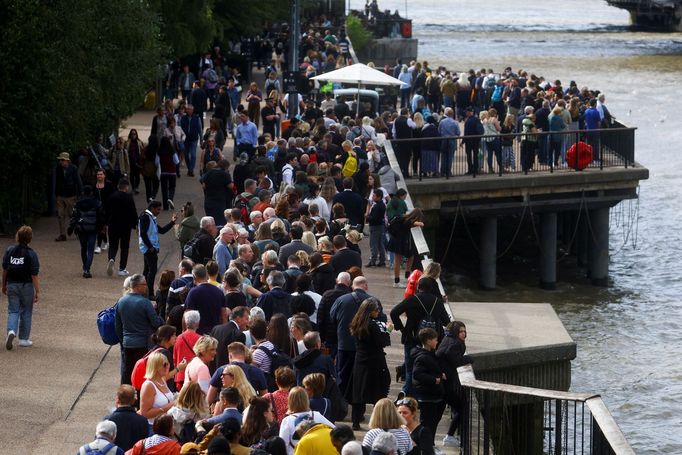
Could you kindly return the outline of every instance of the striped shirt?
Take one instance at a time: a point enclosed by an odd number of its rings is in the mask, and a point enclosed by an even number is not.
[[[406,455],[413,447],[413,443],[411,439],[409,431],[404,428],[399,428],[395,429],[388,429],[387,431],[395,436],[398,450],[397,455]],[[375,438],[385,430],[378,428],[371,429],[365,434],[362,445],[371,448]]]

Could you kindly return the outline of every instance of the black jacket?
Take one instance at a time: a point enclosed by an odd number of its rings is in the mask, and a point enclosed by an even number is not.
[[[265,314],[265,319],[269,322],[273,314],[280,313],[284,315],[287,318],[291,317],[291,302],[292,296],[281,288],[276,287],[269,291],[262,294],[259,298],[257,304],[258,307],[262,308]]]
[[[294,371],[296,376],[296,383],[300,385],[305,376],[312,373],[320,373],[324,374],[326,378],[332,377],[336,380],[335,368],[331,357],[322,353],[319,349],[310,349],[312,350],[307,350],[295,357],[293,360]]]
[[[308,273],[311,277],[314,291],[319,294],[322,295],[329,290],[333,289],[335,285],[335,276],[333,267],[329,264],[323,263],[314,269],[309,271]]]
[[[413,383],[415,387],[416,397],[419,401],[439,401],[445,399],[445,394],[444,381],[442,380],[442,371],[437,359],[434,351],[429,351],[421,347],[416,347],[410,352],[414,360],[413,373]],[[441,378],[437,385],[436,378]]]
[[[230,320],[226,323],[215,326],[211,331],[210,335],[218,341],[217,352],[214,361],[214,366],[213,371],[218,367],[229,363],[228,352],[227,348],[230,343],[237,341],[245,344],[245,335],[239,328],[235,322]]]
[[[213,250],[216,243],[214,237],[209,234],[206,230],[200,229],[195,235],[196,238],[198,238],[198,251],[200,252],[202,260],[201,262],[205,264],[213,258]]]
[[[448,314],[441,299],[432,294],[422,293],[421,292],[407,298],[392,308],[390,312],[390,316],[396,330],[402,331],[401,342],[404,344],[409,337],[416,339],[418,335],[420,322],[424,319],[428,312],[431,312],[431,316],[442,326],[446,326],[450,319]],[[404,325],[400,317],[404,313],[408,317]]]
[[[361,195],[352,191],[342,191],[333,197],[333,204],[340,203],[344,206],[346,216],[349,220],[351,225],[359,225],[363,224],[364,218],[363,206],[364,200]]]
[[[133,197],[130,193],[118,191],[115,191],[108,199],[107,223],[109,230],[120,232],[129,231],[136,228],[138,220],[137,215],[137,211]]]
[[[72,197],[80,195],[82,190],[82,183],[76,165],[70,164],[64,168],[60,165],[55,168],[54,177],[54,190],[56,196],[67,197]]]
[[[334,303],[340,296],[351,293],[352,291],[351,287],[341,284],[336,284],[336,286],[329,290],[323,293],[322,298],[318,307],[317,322],[320,335],[322,342],[328,345],[333,344],[331,345],[337,344],[337,332],[336,327],[331,320],[330,311]]]
[[[474,362],[469,356],[465,355],[466,347],[464,343],[447,333],[436,350],[436,357],[442,370],[446,375],[448,382],[454,385],[459,385],[459,379],[456,371],[458,367]]]
[[[362,269],[362,259],[360,253],[359,253],[348,248],[345,248],[334,253],[329,263],[333,268],[336,274],[346,271],[351,267],[356,266]]]
[[[117,435],[114,443],[123,450],[126,451],[131,449],[137,441],[147,437],[149,432],[149,425],[146,418],[136,413],[135,407],[130,406],[120,406],[110,415],[106,419],[114,422],[117,427]]]
[[[78,233],[89,234],[96,233],[103,227],[105,219],[104,211],[101,203],[93,197],[84,197],[77,202],[72,213],[69,229],[74,230]]]

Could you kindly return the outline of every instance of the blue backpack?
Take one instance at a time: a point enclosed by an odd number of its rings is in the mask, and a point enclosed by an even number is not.
[[[106,345],[115,345],[121,343],[115,329],[116,305],[111,307],[101,311],[97,317],[97,325],[101,339]]]

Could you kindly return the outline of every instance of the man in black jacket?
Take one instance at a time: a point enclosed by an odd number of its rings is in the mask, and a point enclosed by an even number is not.
[[[331,357],[322,353],[321,348],[321,344],[320,333],[315,331],[306,333],[303,340],[306,350],[293,359],[294,370],[296,377],[296,383],[301,385],[304,377],[312,373],[319,373],[324,374],[327,381],[331,377],[338,382],[334,365]]]
[[[210,216],[201,217],[200,224],[200,229],[194,236],[194,238],[189,242],[197,241],[197,245],[198,257],[191,257],[190,259],[194,261],[195,265],[200,263],[205,265],[210,260],[213,258],[213,250],[216,243],[215,239],[218,233],[214,218]]]
[[[111,195],[108,200],[107,225],[108,225],[109,243],[107,275],[113,275],[115,260],[119,247],[121,251],[118,275],[122,277],[128,276],[127,265],[131,232],[137,226],[137,212],[133,196],[129,193],[130,185],[128,179],[123,176],[118,183],[118,190]]]
[[[116,424],[117,430],[115,441],[116,445],[125,451],[130,450],[136,442],[148,436],[149,430],[149,425],[146,418],[138,414],[134,406],[136,399],[136,393],[134,388],[130,385],[126,384],[121,384],[117,390],[116,405],[116,409],[104,420],[110,420]]]
[[[242,306],[238,306],[232,310],[230,317],[230,321],[216,326],[212,329],[210,335],[214,338],[218,340],[218,346],[216,355],[214,361],[214,367],[221,366],[227,364],[229,360],[228,355],[228,347],[231,343],[237,341],[245,344],[245,334],[242,332],[247,329],[249,317],[249,308]]]
[[[332,204],[340,203],[344,206],[345,212],[350,224],[354,226],[362,225],[364,222],[364,218],[363,207],[364,201],[361,195],[353,191],[353,179],[349,177],[343,178],[343,191],[337,194],[333,197]]]
[[[356,251],[352,250],[347,247],[347,243],[345,237],[341,235],[336,235],[333,239],[333,243],[335,252],[330,261],[329,262],[337,273],[346,271],[352,267],[355,266],[362,268],[362,259],[360,254]]]
[[[93,190],[91,186],[87,185],[83,189],[83,197],[78,201],[74,207],[68,231],[69,235],[75,232],[79,239],[81,247],[81,255],[84,278],[93,278],[90,270],[93,260],[97,233],[104,227],[104,211],[101,202],[93,196]]]
[[[59,154],[57,158],[59,162],[54,171],[54,193],[56,197],[56,201],[59,230],[59,235],[54,241],[66,241],[67,221],[71,215],[77,198],[82,193],[82,183],[76,166],[71,163],[70,157],[68,152],[64,152]]]
[[[337,348],[337,329],[335,325],[331,320],[330,314],[331,308],[336,300],[343,295],[348,294],[352,292],[351,286],[351,278],[349,273],[342,272],[337,275],[335,288],[325,291],[318,307],[317,322],[321,339],[325,346],[329,351],[332,358],[336,358]]]

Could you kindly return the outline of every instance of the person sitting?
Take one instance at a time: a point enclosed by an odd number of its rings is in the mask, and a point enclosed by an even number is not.
[[[117,433],[117,427],[115,423],[109,420],[105,420],[98,423],[96,427],[96,431],[95,440],[80,447],[78,454],[81,455],[86,455],[95,451],[103,455],[124,455],[124,451],[114,443]]]
[[[149,428],[147,419],[137,413],[134,406],[136,399],[136,390],[130,385],[123,384],[118,387],[116,399],[116,408],[106,419],[116,424],[117,430],[114,442],[118,447],[125,451],[131,449],[136,442],[148,435]]]
[[[163,414],[155,418],[152,429],[154,434],[147,438],[139,440],[128,453],[128,455],[180,455],[181,445],[173,438],[174,434],[174,422],[173,417],[167,414]]]

